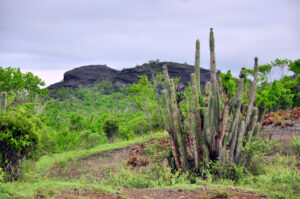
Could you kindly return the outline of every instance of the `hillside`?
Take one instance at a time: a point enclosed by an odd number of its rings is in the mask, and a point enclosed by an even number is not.
[[[64,75],[63,81],[53,84],[48,87],[48,90],[54,90],[61,87],[76,88],[83,88],[91,86],[104,80],[110,80],[114,85],[123,87],[129,85],[133,83],[138,83],[140,75],[146,74],[151,81],[152,76],[157,74],[162,73],[162,66],[165,65],[168,67],[169,74],[171,78],[179,77],[182,84],[182,86],[186,86],[190,80],[190,76],[194,71],[194,66],[186,64],[182,64],[173,62],[159,62],[153,61],[142,65],[131,68],[124,69],[120,71],[111,68],[105,65],[91,65],[83,66],[67,71]],[[201,86],[204,86],[206,82],[210,80],[210,71],[201,67],[201,79],[200,77]]]

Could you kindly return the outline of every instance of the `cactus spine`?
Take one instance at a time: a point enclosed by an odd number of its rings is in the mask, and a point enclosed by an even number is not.
[[[254,104],[256,89],[258,66],[258,59],[255,57],[254,72],[254,78],[249,98],[249,102],[247,112],[242,112],[242,100],[244,87],[245,69],[241,68],[240,77],[238,81],[236,94],[234,97],[228,96],[223,92],[221,79],[216,76],[215,45],[213,31],[211,28],[209,37],[210,55],[210,63],[211,81],[206,83],[203,111],[201,114],[200,107],[201,92],[200,83],[200,47],[198,39],[196,42],[195,65],[195,73],[191,74],[192,92],[190,106],[188,101],[188,110],[186,114],[186,120],[185,124],[190,126],[189,131],[185,131],[180,109],[176,98],[174,82],[170,80],[166,65],[163,68],[165,83],[165,90],[163,91],[164,101],[164,110],[166,119],[167,129],[170,135],[172,148],[172,152],[177,168],[181,168],[185,171],[199,171],[201,162],[203,162],[205,167],[208,159],[214,161],[218,160],[222,163],[227,158],[237,164],[241,163],[241,158],[243,155],[242,145],[249,144],[255,139],[260,128],[263,115],[258,116],[258,111]],[[192,142],[188,142],[189,134],[191,134]],[[187,160],[193,158],[194,164]],[[227,155],[226,151],[230,154]]]
[[[1,92],[0,108],[0,111],[5,111],[7,107],[7,92]]]

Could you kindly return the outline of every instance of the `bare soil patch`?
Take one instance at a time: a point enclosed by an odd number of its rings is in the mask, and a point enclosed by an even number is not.
[[[75,188],[70,191],[62,191],[60,195],[56,197],[56,199],[77,198],[91,198],[114,199],[120,199],[126,196],[133,199],[224,199],[228,198],[249,199],[263,199],[267,197],[263,196],[257,195],[255,193],[233,188],[228,189],[220,188],[222,189],[205,187],[203,188],[199,188],[194,190],[172,189],[127,189],[122,192],[122,194],[119,193],[115,194],[111,194],[98,190],[77,189]],[[38,198],[44,198],[46,197],[40,196],[35,197]]]
[[[156,150],[161,151],[166,149],[162,147],[168,147],[168,138],[161,138],[159,139],[152,139],[145,143],[141,144],[137,143],[126,147],[99,153],[86,157],[80,159],[63,165],[59,164],[54,166],[51,171],[50,177],[57,177],[66,180],[78,179],[82,177],[89,178],[91,183],[98,182],[96,181],[108,177],[109,173],[121,168],[125,166],[140,167],[144,167],[144,168],[153,166],[152,163],[152,157],[147,156],[150,154],[145,153],[145,147],[152,145],[156,147],[159,146]]]
[[[107,199],[122,199],[122,196],[119,194],[110,194],[100,190],[96,190],[80,189],[74,188],[74,189],[66,191],[62,191],[59,196],[55,197],[57,199],[67,199],[84,198],[88,198],[92,199],[96,198]]]
[[[284,120],[285,123],[293,124],[291,126],[287,126],[283,128],[280,126],[273,124],[264,125],[261,130],[259,134],[260,137],[266,137],[270,139],[280,140],[284,140],[289,139],[294,136],[300,136],[300,118],[296,119],[294,119]]]
[[[220,190],[213,188],[200,188],[198,189],[193,190],[173,189],[129,189],[124,191],[123,194],[129,196],[130,198],[137,199],[150,199],[148,198],[155,199],[209,199],[216,198],[214,199],[229,198],[236,198],[259,199],[266,198],[263,196],[257,196],[254,194],[256,193],[243,191],[239,189],[230,188],[232,189],[224,189]]]
[[[124,161],[128,158],[128,154],[135,148],[139,147],[139,144],[135,144],[130,146],[126,147],[103,152],[86,157],[80,159],[70,163],[66,165],[56,165],[52,170],[50,177],[58,177],[66,180],[75,179],[79,179],[81,176],[92,177],[91,182],[98,178],[103,178],[107,176],[109,171],[118,169],[124,166]]]

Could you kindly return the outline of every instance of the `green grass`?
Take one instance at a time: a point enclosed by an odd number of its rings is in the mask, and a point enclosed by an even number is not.
[[[58,195],[60,195],[61,190],[70,190],[75,187],[77,188],[81,188],[95,190],[99,190],[110,193],[116,193],[116,190],[113,189],[104,185],[92,184],[83,184],[76,182],[68,182],[56,181],[49,179],[42,179],[35,182],[16,182],[6,183],[0,184],[0,198],[12,198],[16,199],[21,198],[35,198],[36,195],[44,195],[48,197],[54,197]]]

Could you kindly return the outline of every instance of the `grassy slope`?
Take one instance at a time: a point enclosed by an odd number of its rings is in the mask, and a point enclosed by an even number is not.
[[[110,192],[115,192],[112,188],[101,185],[89,184],[77,182],[65,182],[46,178],[48,171],[56,164],[65,163],[76,160],[83,157],[106,151],[125,147],[137,143],[142,143],[147,141],[153,138],[157,138],[167,136],[166,132],[159,132],[145,135],[128,141],[118,141],[113,144],[109,144],[101,145],[91,149],[87,150],[77,150],[58,154],[48,155],[42,157],[37,161],[33,164],[32,168],[26,169],[29,171],[24,174],[25,178],[16,182],[6,183],[0,183],[0,198],[33,198],[36,194],[55,195],[56,191],[67,189],[72,186],[73,187],[79,187],[99,189]]]

